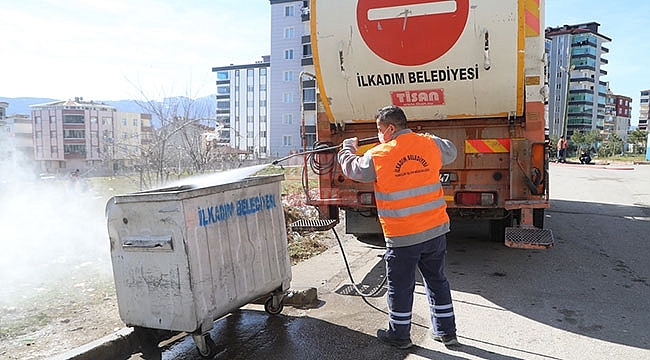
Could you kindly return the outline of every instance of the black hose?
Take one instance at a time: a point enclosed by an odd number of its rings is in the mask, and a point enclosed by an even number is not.
[[[365,300],[366,297],[372,297],[378,293],[382,289],[385,284],[387,280],[386,274],[381,282],[373,292],[366,294],[357,287],[356,283],[353,278],[349,265],[346,255],[339,237],[335,229],[332,228],[334,234],[340,248],[349,278],[355,291]]]
[[[328,174],[332,172],[336,166],[337,160],[335,154],[327,154],[327,160],[322,162],[320,154],[327,151],[332,151],[329,149],[333,148],[328,144],[318,142],[314,144],[314,148],[315,152],[309,153],[307,157],[307,162],[314,173],[319,176]]]

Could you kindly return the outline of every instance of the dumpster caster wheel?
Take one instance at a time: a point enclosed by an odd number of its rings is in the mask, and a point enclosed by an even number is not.
[[[277,305],[278,306],[274,306],[274,297],[269,297],[266,301],[264,305],[264,308],[266,312],[272,315],[276,315],[280,313],[283,309],[283,302],[280,300]]]
[[[213,358],[217,353],[217,347],[215,343],[211,338],[209,333],[201,335],[193,335],[194,341],[198,351],[202,358]]]

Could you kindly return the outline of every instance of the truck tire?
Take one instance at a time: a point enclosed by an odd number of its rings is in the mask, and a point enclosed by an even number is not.
[[[505,242],[505,229],[509,224],[510,216],[509,218],[493,220],[489,220],[489,233],[490,241],[497,242]]]
[[[385,247],[385,240],[383,234],[355,234],[357,240],[365,244],[378,247]]]
[[[545,212],[543,208],[536,208],[534,209],[533,210],[533,223],[534,227],[541,229],[543,229],[544,225]]]

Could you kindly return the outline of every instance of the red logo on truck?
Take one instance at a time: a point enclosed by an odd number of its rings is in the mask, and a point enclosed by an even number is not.
[[[407,66],[415,66],[428,63],[439,58],[452,48],[462,34],[468,18],[469,6],[469,0],[359,0],[357,6],[357,22],[360,33],[367,46],[378,56],[385,60],[395,64]]]
[[[392,104],[398,106],[421,106],[444,105],[444,89],[430,89],[428,90],[397,91],[391,92]]]

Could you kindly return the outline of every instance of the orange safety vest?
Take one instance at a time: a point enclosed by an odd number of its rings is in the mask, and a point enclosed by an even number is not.
[[[439,149],[434,139],[427,135],[410,132],[403,134],[388,142],[370,149],[377,177],[374,186],[377,209],[380,221],[386,238],[401,237],[417,234],[433,229],[449,222],[444,194],[439,178],[439,172],[442,166],[442,157]]]

